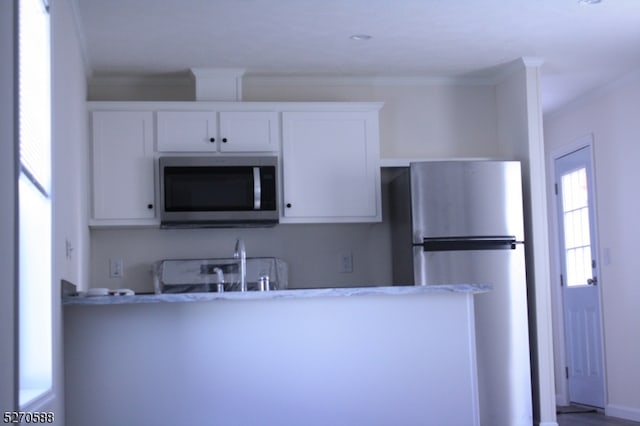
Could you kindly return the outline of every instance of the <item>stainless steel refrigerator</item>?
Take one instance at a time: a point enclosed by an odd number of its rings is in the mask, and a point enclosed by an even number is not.
[[[478,379],[481,425],[486,426],[508,426],[531,425],[533,421],[524,246],[522,191],[520,162],[512,161],[436,161],[414,163],[390,182],[389,193],[394,285],[425,285],[475,283],[492,284],[493,291],[475,296],[475,317]]]

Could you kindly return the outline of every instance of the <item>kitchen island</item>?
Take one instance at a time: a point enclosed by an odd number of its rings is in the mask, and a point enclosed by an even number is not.
[[[265,292],[95,297],[65,297],[64,302],[66,419],[68,425],[303,425],[479,425],[473,305],[473,295],[491,290],[488,286],[473,284],[419,287],[374,287],[342,289],[288,290]]]

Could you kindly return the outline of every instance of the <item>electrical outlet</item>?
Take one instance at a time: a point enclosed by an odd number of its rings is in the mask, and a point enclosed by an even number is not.
[[[121,259],[110,259],[109,264],[109,276],[112,278],[119,278],[123,277],[124,273],[124,267],[123,260]]]
[[[339,263],[340,261],[339,268],[340,273],[352,273],[353,271],[353,257],[351,252],[340,253]]]

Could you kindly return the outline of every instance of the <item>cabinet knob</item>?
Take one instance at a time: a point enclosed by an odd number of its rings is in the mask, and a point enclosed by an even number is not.
[[[215,141],[215,138],[212,137],[208,140],[212,143],[216,142]]]
[[[149,209],[153,209],[153,204],[148,204],[147,207]]]
[[[291,203],[287,203],[286,206],[287,208],[291,208],[292,206],[292,204]]]
[[[223,138],[222,141],[223,143],[227,143],[227,138]]]

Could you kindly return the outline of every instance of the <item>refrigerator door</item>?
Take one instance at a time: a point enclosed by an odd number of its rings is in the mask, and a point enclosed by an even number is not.
[[[514,249],[450,251],[424,251],[422,246],[413,246],[414,269],[416,282],[424,285],[437,284],[485,283],[493,285],[493,291],[476,295],[474,301],[480,411],[482,425],[531,425],[533,421],[529,353],[529,344],[524,244],[517,244]]]
[[[411,208],[413,224],[412,239],[414,244],[421,244],[423,237],[445,237],[503,235],[513,235],[519,241],[524,240],[521,172],[520,163],[516,161],[440,161],[410,163]]]

